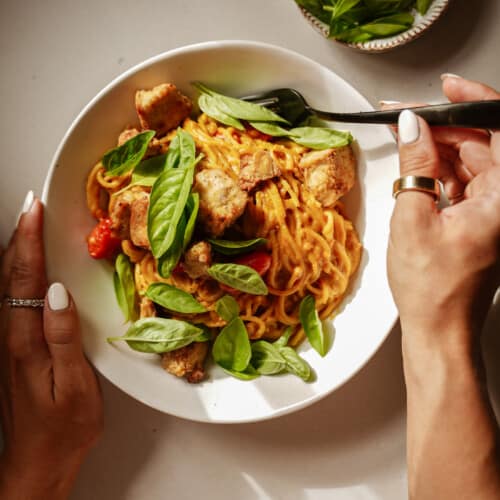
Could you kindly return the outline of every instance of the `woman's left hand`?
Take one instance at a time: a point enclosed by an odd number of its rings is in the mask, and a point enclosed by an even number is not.
[[[67,497],[84,457],[101,432],[102,426],[102,400],[96,376],[83,353],[75,304],[66,290],[60,283],[53,284],[47,291],[43,243],[43,207],[40,201],[29,195],[16,231],[2,259],[0,284],[0,411],[5,445],[0,461],[0,498],[7,500],[21,498],[57,500]],[[21,298],[44,298],[44,307],[12,307],[7,301],[6,297]]]

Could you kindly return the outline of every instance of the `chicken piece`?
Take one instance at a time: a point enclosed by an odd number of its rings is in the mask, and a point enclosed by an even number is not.
[[[136,128],[127,128],[121,132],[118,138],[118,146],[120,146],[140,133],[139,132]]]
[[[139,310],[140,318],[151,317],[156,317],[156,314],[157,315],[155,306],[152,300],[145,296],[143,296],[140,301],[139,308]]]
[[[114,235],[123,240],[131,239],[130,236],[131,208],[134,201],[146,197],[148,200],[149,196],[148,193],[139,188],[134,187],[111,197],[109,208],[109,214],[111,221],[111,228]]]
[[[355,173],[356,159],[353,150],[349,145],[343,147],[311,152],[304,154],[299,163],[299,166],[302,170],[307,188],[312,192],[317,200],[325,207],[332,207],[338,199],[344,195],[353,187],[355,180]]]
[[[204,241],[201,241],[191,246],[185,253],[184,256],[183,269],[193,280],[204,276],[208,276],[207,270],[210,266],[212,262],[211,253],[211,247],[209,243]]]
[[[150,247],[148,236],[147,226],[149,202],[149,194],[143,191],[141,196],[134,199],[131,205],[130,222],[130,238],[134,245],[149,249]]]
[[[242,190],[250,191],[261,182],[278,176],[281,174],[280,168],[273,158],[269,151],[260,150],[253,154],[243,154],[240,161],[239,184]]]
[[[194,342],[177,350],[164,353],[161,356],[161,363],[163,368],[168,372],[178,377],[186,377],[187,381],[191,383],[199,383],[205,378],[204,363],[208,353],[208,342]]]
[[[248,198],[247,193],[240,189],[236,181],[221,169],[205,169],[196,174],[193,191],[199,193],[200,199],[199,217],[207,232],[213,236],[219,236],[241,216],[246,206]]]
[[[160,137],[179,125],[184,119],[190,115],[192,108],[192,104],[191,100],[179,92],[174,84],[165,83],[157,86],[150,90],[137,90],[135,97],[135,103],[141,126],[145,130],[155,130],[158,137]]]

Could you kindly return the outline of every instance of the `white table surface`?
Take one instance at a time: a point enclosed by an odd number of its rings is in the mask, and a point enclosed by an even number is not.
[[[39,195],[50,161],[63,134],[79,111],[102,87],[126,69],[151,56],[179,46],[207,40],[240,39],[263,41],[289,48],[316,60],[348,80],[376,106],[379,99],[439,102],[441,98],[439,74],[446,71],[481,80],[500,89],[499,42],[500,1],[494,0],[453,0],[449,12],[430,32],[412,44],[390,53],[370,56],[347,49],[322,38],[303,20],[292,0],[84,0],[1,0],[0,5],[0,86],[1,126],[0,243],[6,243],[27,190],[32,189]],[[165,415],[142,405],[100,378],[105,401],[106,426],[103,438],[91,453],[79,477],[72,498],[80,500],[233,499],[339,500],[406,499],[405,442],[405,398],[400,352],[400,330],[396,327],[380,350],[358,375],[326,399],[300,412],[266,422],[241,425],[211,425],[191,422]],[[498,302],[490,315],[486,333],[491,391],[496,402],[500,393],[500,368],[493,366],[500,352],[500,308]]]

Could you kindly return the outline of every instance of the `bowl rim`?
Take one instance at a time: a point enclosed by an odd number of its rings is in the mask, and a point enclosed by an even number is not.
[[[369,54],[383,53],[405,45],[418,38],[426,32],[445,12],[448,8],[451,0],[434,0],[426,14],[422,16],[418,14],[419,18],[409,29],[396,35],[384,38],[377,38],[364,42],[346,42],[328,37],[328,26],[303,7],[298,5],[298,7],[304,17],[315,30],[327,39],[331,40],[340,45],[347,47]]]
[[[347,81],[328,67],[311,58],[292,50],[271,43],[249,40],[228,39],[206,41],[185,45],[156,54],[132,66],[121,73],[104,86],[78,113],[63,136],[54,154],[44,182],[41,199],[45,205],[49,199],[50,189],[59,159],[67,142],[87,113],[100,99],[122,82],[138,72],[162,60],[175,57],[181,54],[215,48],[245,48],[270,50],[291,56],[300,59],[310,64],[312,62],[330,71],[340,80],[348,85],[365,101],[366,105],[373,109],[373,107],[367,98]],[[264,416],[235,419],[213,418],[209,416],[197,418],[173,411],[167,413],[164,408],[140,397],[136,394],[131,394],[119,385],[119,383],[96,367],[97,371],[113,385],[131,397],[150,407],[173,416],[199,422],[215,424],[238,424],[258,422],[268,420],[303,409],[323,399],[341,387],[355,376],[366,366],[389,336],[398,320],[398,315],[394,304],[392,303],[393,314],[386,323],[390,326],[372,346],[371,350],[362,362],[352,370],[342,376],[332,388],[304,399],[277,409]]]

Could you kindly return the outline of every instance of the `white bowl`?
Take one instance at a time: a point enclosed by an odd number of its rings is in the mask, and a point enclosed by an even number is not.
[[[360,51],[374,54],[388,51],[404,45],[418,38],[428,30],[445,12],[449,4],[449,0],[434,0],[426,13],[423,16],[414,10],[415,19],[414,23],[408,30],[393,36],[382,38],[378,38],[364,42],[345,42],[333,39],[332,40],[340,44]],[[329,26],[317,18],[304,8],[300,7],[299,8],[303,15],[316,30],[325,37],[328,38],[329,30]]]
[[[158,410],[192,420],[210,422],[250,422],[278,416],[309,405],[333,391],[355,374],[375,352],[386,337],[397,316],[386,279],[385,256],[390,215],[392,210],[391,186],[398,170],[396,148],[391,134],[385,126],[355,125],[349,127],[357,140],[356,147],[359,164],[359,183],[347,198],[347,211],[355,223],[365,248],[360,268],[342,310],[334,321],[335,343],[323,359],[305,343],[300,350],[316,372],[316,380],[308,384],[291,375],[263,377],[247,383],[228,376],[216,367],[210,367],[208,380],[198,385],[191,385],[164,372],[157,357],[134,352],[125,344],[118,346],[108,344],[105,339],[110,335],[122,335],[126,329],[121,312],[116,304],[109,263],[92,260],[87,253],[85,239],[95,222],[89,214],[85,203],[85,181],[90,168],[115,142],[118,134],[126,124],[135,123],[134,94],[137,89],[148,88],[162,82],[173,82],[187,95],[195,95],[190,82],[201,81],[222,92],[237,96],[277,87],[296,87],[314,106],[341,111],[366,111],[371,109],[369,103],[347,83],[330,70],[296,53],[270,45],[246,41],[224,41],[203,43],[173,50],[150,59],[127,71],[104,88],[81,112],[64,137],[56,153],[44,188],[43,199],[46,205],[46,246],[49,278],[64,282],[72,293],[80,311],[85,352],[97,370],[129,395]]]

